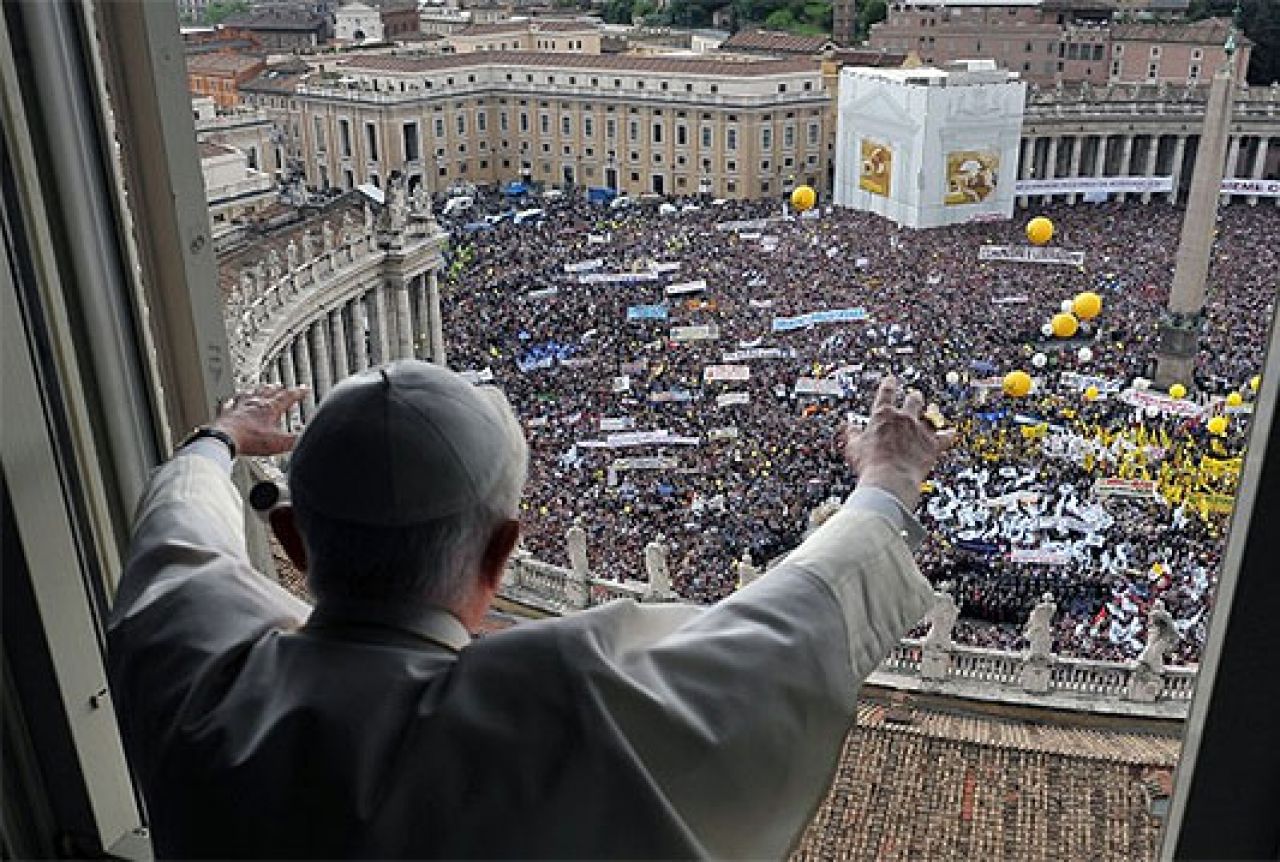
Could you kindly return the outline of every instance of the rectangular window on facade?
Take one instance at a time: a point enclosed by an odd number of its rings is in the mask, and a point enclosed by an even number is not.
[[[379,157],[378,147],[377,126],[371,123],[367,123],[365,127],[366,131],[367,147],[367,154],[370,161],[378,161]]]
[[[523,133],[529,133],[529,116],[526,112],[521,112],[520,117],[520,131]]]
[[[807,129],[807,141],[809,146],[813,147],[818,145],[820,136],[820,124],[816,122],[809,122]]]
[[[1156,79],[1158,76],[1158,63],[1150,63],[1148,66],[1147,75],[1148,79]]]
[[[713,145],[713,128],[709,125],[703,125],[701,128],[701,146],[705,149],[710,149]]]
[[[629,141],[636,142],[639,138],[639,125],[637,121],[631,120],[629,123]]]
[[[466,134],[466,114],[461,112],[456,115],[456,130],[458,135],[462,136]]]
[[[1103,45],[1099,44],[1095,44],[1092,48],[1092,59],[1095,61],[1100,61],[1103,59],[1104,51]]]
[[[795,144],[795,129],[794,125],[790,123],[784,126],[784,134],[783,147],[789,149],[794,148]]]
[[[616,138],[616,120],[610,117],[606,122],[606,136],[608,139],[612,139]]]
[[[687,146],[688,140],[687,126],[682,123],[676,126],[676,144],[679,146]]]
[[[487,131],[487,114],[483,111],[477,112],[476,119],[477,131],[483,133]]]
[[[772,135],[772,130],[768,127],[761,128],[761,149],[768,150],[772,149],[773,144]]]
[[[326,149],[325,134],[323,118],[318,116],[313,118],[314,128],[315,148],[317,152],[323,153]]]
[[[540,129],[542,134],[546,135],[550,134],[549,116],[546,114],[540,114]]]
[[[403,124],[404,154],[405,161],[409,162],[416,161],[420,158],[420,152],[419,129],[417,122],[408,122]]]
[[[443,118],[437,116],[434,121],[434,130],[436,139],[439,140],[445,138],[445,127]]]
[[[663,127],[661,122],[654,122],[652,126],[652,142],[656,144],[661,144],[663,140]]]
[[[501,133],[505,133],[509,131],[508,115],[506,111],[502,111],[499,115],[499,125]]]
[[[731,150],[737,150],[737,131],[736,127],[731,127],[726,130],[726,149]]]
[[[594,133],[594,122],[591,115],[585,115],[583,118],[583,133],[585,137],[593,137]]]
[[[340,154],[345,157],[351,157],[351,146],[350,123],[348,119],[339,119],[338,125],[339,131]]]

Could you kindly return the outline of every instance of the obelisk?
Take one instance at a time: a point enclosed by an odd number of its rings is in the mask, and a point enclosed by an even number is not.
[[[1234,95],[1236,33],[1233,26],[1225,46],[1225,61],[1212,78],[1176,259],[1174,278],[1167,309],[1160,322],[1155,384],[1164,389],[1177,382],[1191,389],[1205,302],[1206,285],[1225,164]]]

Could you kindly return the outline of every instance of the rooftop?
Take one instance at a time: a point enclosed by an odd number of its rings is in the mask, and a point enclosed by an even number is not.
[[[816,55],[832,44],[830,36],[809,36],[777,31],[755,29],[753,30],[740,30],[725,41],[719,48],[724,51],[746,51],[793,54]]]
[[[382,72],[408,74],[483,65],[506,65],[520,67],[595,69],[622,72],[637,72],[716,76],[761,76],[818,71],[817,60],[809,58],[769,59],[738,61],[721,58],[674,57],[656,55],[603,54],[599,55],[543,52],[500,51],[426,57],[368,56],[351,59],[340,65],[354,71]]]
[[[322,28],[325,22],[322,16],[297,9],[276,7],[233,14],[224,21],[224,26],[256,30],[312,31]]]
[[[1005,720],[991,717],[861,702],[830,790],[793,855],[795,860],[876,859],[900,860],[986,858],[1029,860],[1108,859],[1152,859],[1156,854],[1160,823],[1150,812],[1152,799],[1164,794],[1182,742],[1175,736]],[[894,722],[894,712],[905,713],[906,725]]]
[[[595,32],[599,29],[595,23],[563,19],[514,19],[506,21],[484,24],[474,24],[454,35],[463,36],[479,36],[526,33],[531,32],[564,33]]]
[[[265,61],[260,57],[228,52],[209,53],[189,54],[186,59],[188,71],[193,73],[237,75],[262,67]]]
[[[1232,28],[1232,21],[1227,18],[1212,18],[1193,22],[1177,21],[1146,21],[1115,24],[1111,29],[1112,41],[1146,41],[1170,43],[1187,43],[1199,45],[1224,45]],[[1239,45],[1253,45],[1241,31],[1236,37]]]

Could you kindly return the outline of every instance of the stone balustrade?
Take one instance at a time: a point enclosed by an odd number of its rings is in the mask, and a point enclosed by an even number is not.
[[[955,644],[949,637],[955,616],[944,614],[943,630],[924,639],[903,638],[866,682],[877,687],[959,697],[970,700],[1154,719],[1185,719],[1193,696],[1197,667],[1160,666],[1153,668],[1145,650],[1143,660],[1132,662],[1092,660],[1036,651],[1034,626],[1047,626],[1054,610],[1049,605],[1047,614],[1032,613],[1027,634],[1034,647],[1024,653]],[[582,529],[575,526],[566,533],[571,568],[534,560],[528,551],[518,550],[511,560],[499,594],[505,598],[549,614],[562,615],[620,599],[646,602],[679,600],[664,587],[665,557],[660,540],[646,547],[644,561],[649,580],[620,582],[590,576]],[[938,608],[956,608],[941,595]],[[1163,651],[1158,643],[1155,651],[1157,659]]]

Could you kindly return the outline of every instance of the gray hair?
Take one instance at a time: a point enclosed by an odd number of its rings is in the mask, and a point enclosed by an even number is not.
[[[528,447],[521,428],[504,394],[493,386],[476,387],[498,414],[509,452],[487,498],[466,511],[429,521],[404,527],[379,527],[336,520],[294,504],[295,516],[307,550],[309,587],[317,598],[348,599],[377,602],[413,602],[451,608],[463,601],[472,589],[487,542],[499,525],[518,516],[519,502],[527,476]]]

